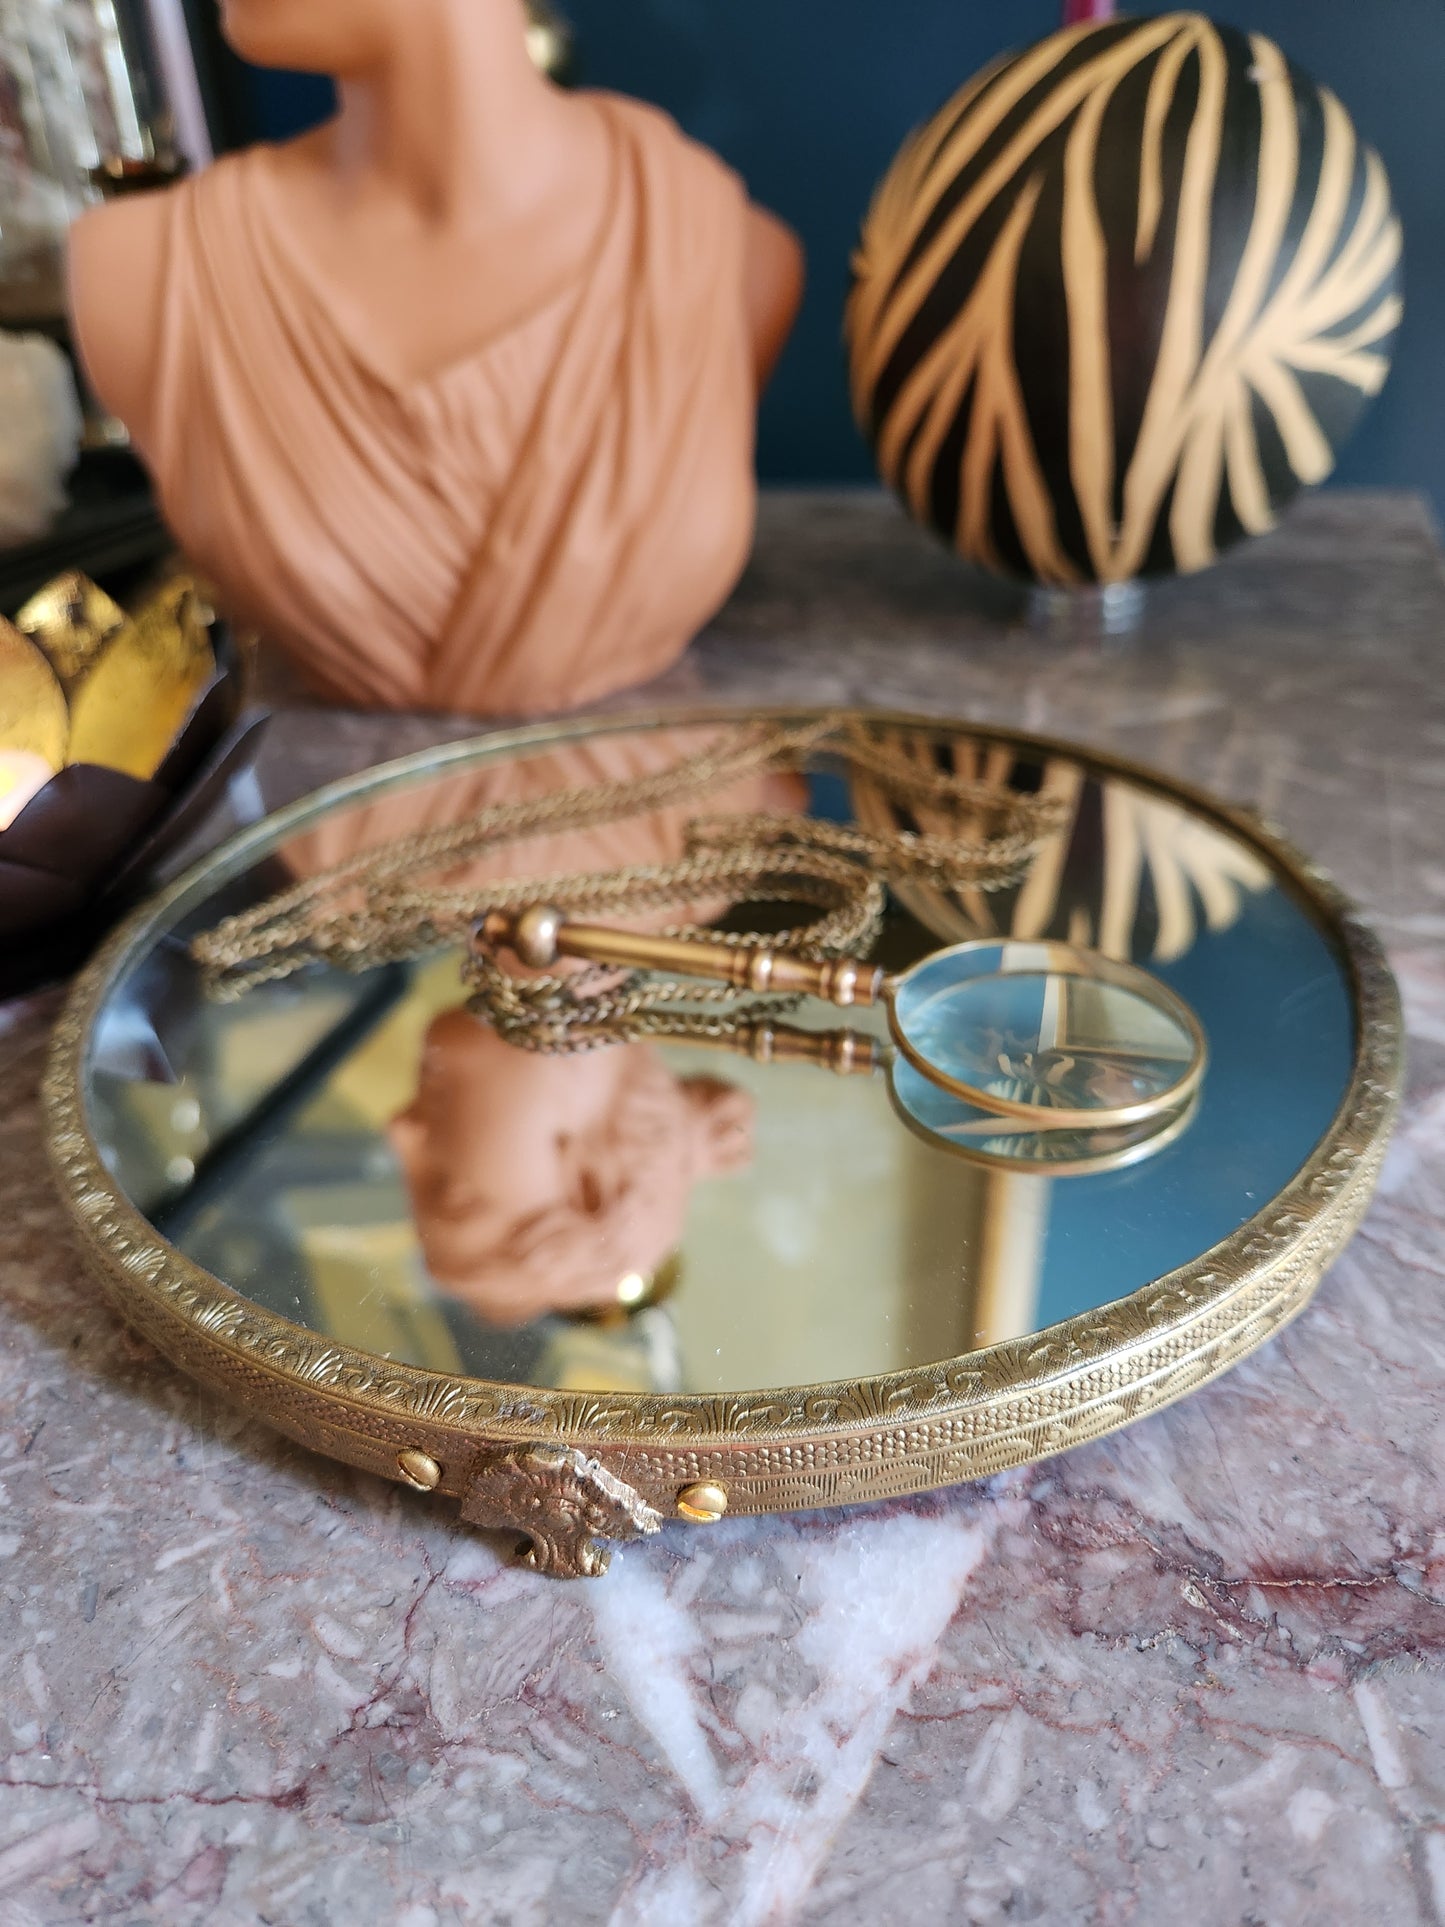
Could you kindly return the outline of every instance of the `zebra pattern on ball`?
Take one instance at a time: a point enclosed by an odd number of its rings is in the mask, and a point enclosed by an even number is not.
[[[1105,581],[1206,567],[1230,541],[1268,529],[1293,493],[1330,473],[1340,444],[1384,381],[1400,316],[1401,233],[1381,159],[1360,141],[1340,101],[1293,66],[1271,41],[1180,13],[1067,29],[984,70],[907,142],[879,187],[862,229],[846,316],[853,407],[885,477],[915,514],[975,563],[1051,584]]]

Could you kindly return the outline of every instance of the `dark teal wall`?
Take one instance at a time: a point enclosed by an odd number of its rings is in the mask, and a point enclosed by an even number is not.
[[[788,218],[805,239],[811,269],[804,313],[763,408],[760,460],[765,477],[785,480],[866,479],[873,471],[849,416],[839,331],[849,252],[871,189],[907,130],[928,115],[963,79],[1006,47],[1027,44],[1058,25],[1058,0],[651,0],[562,0],[578,31],[583,80],[657,100],[740,170],[755,195]],[[1295,61],[1338,92],[1389,169],[1406,226],[1406,313],[1392,378],[1342,458],[1338,480],[1422,487],[1445,509],[1445,5],[1441,0],[1231,0],[1212,9],[1220,20],[1270,35]],[[294,124],[299,102],[267,79],[257,98],[270,129]]]

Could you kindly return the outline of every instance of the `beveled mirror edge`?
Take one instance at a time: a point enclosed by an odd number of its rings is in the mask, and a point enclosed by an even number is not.
[[[961,729],[1035,753],[1062,755],[1185,804],[1249,842],[1283,873],[1332,933],[1351,980],[1357,1032],[1350,1078],[1331,1125],[1295,1178],[1256,1215],[1203,1256],[1122,1299],[1034,1334],[947,1362],[845,1383],[716,1396],[564,1393],[444,1375],[347,1349],[250,1303],[161,1239],[113,1183],[87,1124],[83,1082],[92,1022],[109,988],[160,922],[202,886],[213,887],[324,810],[410,781],[596,733],[819,716],[822,707],[794,703],[765,709],[702,706],[579,718],[490,733],[421,752],[332,784],[230,839],[126,920],[77,980],[56,1028],[44,1088],[47,1140],[57,1183],[91,1269],[125,1318],[189,1373],[307,1446],[376,1474],[455,1497],[475,1523],[512,1523],[532,1537],[533,1563],[554,1571],[601,1571],[606,1559],[590,1535],[635,1536],[664,1518],[717,1516],[681,1498],[691,1488],[720,1488],[729,1513],[779,1511],[881,1499],[988,1475],[1098,1437],[1189,1392],[1262,1343],[1301,1309],[1366,1209],[1397,1108],[1403,1046],[1399,996],[1379,942],[1333,882],[1257,816],[1120,757],[993,724],[883,710],[869,712],[884,726]]]

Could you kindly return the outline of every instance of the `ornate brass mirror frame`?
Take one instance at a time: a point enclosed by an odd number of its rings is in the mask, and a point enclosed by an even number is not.
[[[184,1370],[308,1447],[381,1476],[459,1500],[465,1521],[524,1533],[531,1566],[561,1575],[598,1575],[609,1561],[604,1541],[652,1534],[667,1518],[694,1520],[876,1500],[965,1481],[1042,1458],[1115,1429],[1190,1392],[1265,1341],[1301,1308],[1366,1209],[1394,1117],[1403,1057],[1398,993],[1377,940],[1334,884],[1255,816],[1116,758],[986,725],[977,733],[1026,751],[1071,757],[1096,774],[1119,776],[1182,803],[1245,840],[1289,879],[1334,938],[1353,989],[1356,1031],[1351,1074],[1334,1119],[1302,1169],[1261,1211],[1203,1256],[1122,1299],[1042,1331],[932,1366],[857,1380],[738,1395],[588,1395],[447,1376],[346,1348],[252,1304],[164,1241],[112,1180],[87,1123],[86,1076],[93,1020],[118,977],[183,905],[227,880],[328,808],[465,764],[550,746],[593,730],[740,721],[738,712],[711,710],[577,721],[505,732],[416,754],[322,791],[232,839],[122,925],[77,982],[57,1028],[44,1093],[52,1165],[91,1267],[123,1316]],[[931,728],[945,719],[880,712],[880,723]]]

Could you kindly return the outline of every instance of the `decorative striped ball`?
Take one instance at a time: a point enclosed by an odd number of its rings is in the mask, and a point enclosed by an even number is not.
[[[1204,568],[1233,540],[1270,528],[1284,502],[1331,471],[1340,444],[1385,378],[1400,314],[1401,234],[1384,169],[1333,94],[1304,76],[1269,40],[1181,13],[1067,29],[983,71],[907,142],[878,190],[862,231],[846,318],[854,409],[883,473],[913,514],[977,564],[1054,585]]]

